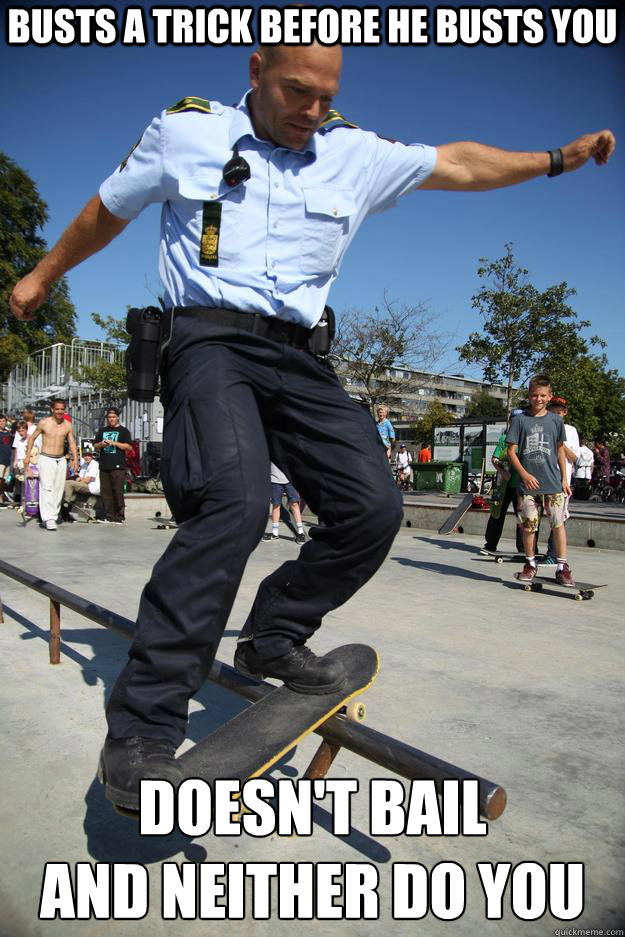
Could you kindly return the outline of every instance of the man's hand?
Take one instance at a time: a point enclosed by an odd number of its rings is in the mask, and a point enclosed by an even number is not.
[[[9,301],[10,310],[17,319],[26,320],[32,320],[34,313],[46,300],[51,286],[35,270],[21,279],[14,288]]]
[[[585,135],[562,147],[563,161],[563,169],[565,173],[579,169],[592,157],[597,165],[603,165],[607,163],[615,148],[616,142],[613,133],[608,129],[595,133]]]
[[[523,476],[523,482],[526,487],[532,490],[537,490],[540,486],[540,484],[536,478],[532,475],[526,472]]]
[[[570,485],[566,482],[564,482],[562,486],[563,493],[567,496],[570,497],[572,496],[572,490]]]

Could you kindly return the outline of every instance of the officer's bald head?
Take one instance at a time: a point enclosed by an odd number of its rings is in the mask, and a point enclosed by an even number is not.
[[[262,46],[252,54],[250,61],[250,79],[253,90],[251,102],[252,118],[258,135],[278,145],[298,150],[303,149],[326,116],[339,87],[342,58],[341,47],[313,44],[305,46]]]

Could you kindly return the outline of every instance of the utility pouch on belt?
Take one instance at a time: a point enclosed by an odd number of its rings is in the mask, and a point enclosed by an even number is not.
[[[335,333],[335,327],[336,323],[334,311],[331,307],[325,306],[321,317],[319,321],[312,331],[308,343],[308,349],[311,354],[318,356],[328,356]]]
[[[125,356],[128,396],[131,400],[144,401],[153,401],[157,391],[161,352],[161,338],[163,315],[162,309],[150,306],[145,308],[132,308],[127,312],[126,329],[131,337]]]

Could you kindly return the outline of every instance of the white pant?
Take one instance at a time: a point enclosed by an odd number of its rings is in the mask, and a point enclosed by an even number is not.
[[[38,461],[39,477],[40,481],[39,496],[40,518],[43,523],[49,520],[56,520],[60,510],[66,477],[67,463],[65,457],[55,458],[40,454]]]

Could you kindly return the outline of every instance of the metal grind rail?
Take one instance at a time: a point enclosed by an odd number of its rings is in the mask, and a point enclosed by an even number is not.
[[[460,781],[470,779],[478,781],[480,815],[488,820],[498,819],[506,807],[506,790],[498,784],[422,751],[338,713],[314,729],[324,740],[305,776],[323,776],[341,747],[346,749],[408,780],[419,779],[434,780],[439,794],[442,790],[442,782],[447,779]],[[131,641],[134,633],[134,622],[103,607],[41,578],[0,560],[1,573],[50,599],[50,612],[49,658],[51,664],[59,664],[61,649],[61,605]],[[249,679],[227,664],[216,660],[208,676],[209,680],[253,702],[257,702],[276,688],[271,684]],[[0,622],[3,622],[2,603],[0,598]]]

